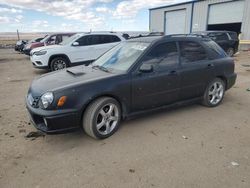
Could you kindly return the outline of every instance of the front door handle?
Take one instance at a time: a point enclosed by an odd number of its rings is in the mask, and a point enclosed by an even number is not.
[[[209,68],[214,67],[214,65],[215,64],[211,63],[206,66]]]

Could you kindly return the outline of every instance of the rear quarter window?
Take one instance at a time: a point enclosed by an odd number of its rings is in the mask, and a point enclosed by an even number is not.
[[[223,58],[227,56],[226,52],[215,42],[211,40],[207,41],[204,41],[204,44],[208,47],[209,53],[209,59],[216,59]]]

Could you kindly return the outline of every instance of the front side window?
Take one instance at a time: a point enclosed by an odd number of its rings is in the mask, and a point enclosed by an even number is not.
[[[205,60],[209,59],[208,58],[206,52],[203,46],[202,47],[199,43],[191,41],[181,41],[183,42],[179,42],[180,50],[180,58],[182,63],[189,63]]]
[[[62,42],[62,35],[57,35],[56,40],[56,44],[58,44]]]
[[[146,56],[143,60],[143,63],[151,64],[155,67],[154,68],[160,69],[166,67],[167,67],[170,65],[177,65],[178,63],[178,52],[176,44],[176,42],[167,42],[158,45],[154,47],[153,48]]]
[[[56,40],[56,35],[54,35],[50,37],[47,42],[49,44],[55,44]]]

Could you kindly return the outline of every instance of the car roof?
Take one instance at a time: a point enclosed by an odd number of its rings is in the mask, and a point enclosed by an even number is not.
[[[151,43],[159,40],[164,37],[160,36],[143,36],[141,37],[137,37],[129,39],[127,40],[130,42],[146,42]]]
[[[156,36],[146,36],[133,38],[128,40],[128,42],[141,42],[154,43],[159,42],[164,40],[165,41],[206,41],[211,40],[210,38],[202,36],[203,35],[195,35],[185,34],[181,34],[179,35],[174,35]]]
[[[110,32],[82,32],[80,33],[75,33],[78,34],[79,36],[90,35],[112,35],[121,36],[125,33]]]
[[[228,31],[224,30],[223,31],[221,30],[212,30],[210,31],[201,31],[191,32],[194,33],[204,34],[215,33],[235,33],[237,32],[232,31]]]

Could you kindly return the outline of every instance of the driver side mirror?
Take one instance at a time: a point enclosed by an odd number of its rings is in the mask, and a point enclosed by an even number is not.
[[[73,42],[72,46],[79,46],[79,42]]]
[[[139,70],[141,73],[148,73],[153,72],[153,65],[149,64],[142,64],[142,65]]]

